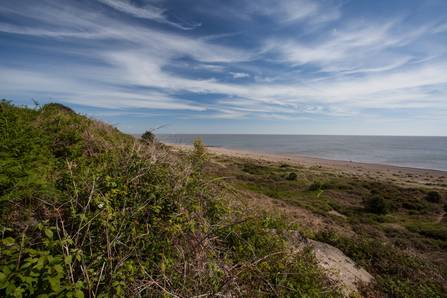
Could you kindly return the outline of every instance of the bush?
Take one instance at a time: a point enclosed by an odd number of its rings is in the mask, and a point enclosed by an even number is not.
[[[426,197],[426,200],[433,203],[440,203],[442,200],[442,196],[440,192],[436,191],[430,191]]]
[[[318,181],[314,182],[311,186],[310,184],[309,190],[312,191],[316,191],[321,190],[321,183]]]
[[[364,204],[365,207],[369,212],[377,214],[387,214],[389,209],[389,204],[387,200],[380,196],[373,196],[365,201]]]
[[[71,114],[76,114],[76,112],[72,109],[66,106],[59,103],[48,103],[42,108],[45,109],[53,109],[57,110]],[[37,103],[36,101],[36,105],[38,105]]]
[[[374,238],[358,230],[358,237],[352,239],[345,235],[337,234],[332,230],[324,230],[316,233],[314,239],[335,246],[374,276],[376,282],[368,285],[359,292],[365,297],[444,297],[447,289],[445,283],[445,278],[442,273],[442,267],[433,266],[427,259],[418,257],[402,250],[385,241],[381,238]]]
[[[191,162],[197,167],[202,167],[204,163],[208,160],[208,152],[206,146],[203,142],[201,138],[201,137],[197,138],[196,138],[192,141],[194,146],[194,149],[191,154]]]
[[[293,181],[297,180],[298,176],[295,172],[291,172],[287,177],[287,180],[292,181]]]
[[[150,131],[146,131],[143,135],[142,133],[141,139],[145,142],[152,143],[155,139],[155,135]]]

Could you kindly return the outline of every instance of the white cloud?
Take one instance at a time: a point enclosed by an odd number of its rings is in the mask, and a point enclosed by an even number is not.
[[[178,33],[159,31],[135,24],[129,24],[121,20],[114,19],[101,15],[89,13],[75,7],[67,10],[58,3],[50,8],[30,5],[24,9],[15,9],[8,13],[37,22],[42,25],[37,27],[25,26],[18,26],[0,23],[0,31],[9,33],[58,38],[81,38],[119,42],[118,49],[125,46],[121,44],[126,41],[131,42],[134,49],[144,49],[148,55],[152,53],[155,57],[166,57],[170,59],[182,57],[191,57],[198,61],[208,63],[223,63],[249,61],[255,58],[256,54],[249,51],[218,45],[208,42],[206,38],[200,38],[186,37]],[[0,7],[0,13],[7,8]],[[104,0],[115,2],[115,0]]]
[[[165,10],[155,7],[147,5],[143,8],[139,8],[132,5],[127,1],[111,0],[98,0],[98,1],[108,5],[118,10],[132,15],[139,18],[142,18],[158,20],[165,20],[163,14]]]
[[[281,78],[275,77],[269,77],[255,76],[255,81],[259,83],[271,83],[280,79]]]
[[[413,30],[409,30],[404,32],[395,32],[395,28],[400,25],[398,20],[396,20],[379,25],[362,20],[362,21],[351,22],[348,26],[336,30],[331,34],[326,34],[322,37],[306,43],[289,38],[280,40],[275,38],[264,41],[263,54],[275,54],[277,61],[284,63],[291,63],[295,66],[310,64],[314,64],[322,68],[322,71],[341,71],[352,72],[388,70],[403,65],[412,58],[409,54],[403,54],[395,51],[415,41],[422,35],[429,30],[429,26],[422,26]]]
[[[250,77],[250,75],[246,73],[238,73],[230,72],[230,73],[233,77],[234,78],[239,78]]]
[[[98,82],[83,82],[78,78],[66,78],[62,75],[57,73],[53,74],[43,74],[39,72],[23,71],[19,71],[11,69],[0,68],[0,88],[6,94],[14,92],[17,90],[28,90],[23,92],[32,96],[38,93],[54,94],[54,98],[62,99],[63,101],[92,107],[105,107],[109,109],[143,108],[152,109],[185,110],[203,111],[205,108],[191,101],[181,100],[157,91],[145,91],[135,92],[123,91],[116,87],[98,88]],[[115,79],[118,83],[118,77],[114,78],[110,77],[107,79]]]
[[[237,10],[231,10],[231,15],[241,18],[249,18],[261,15],[269,17],[272,20],[278,23],[289,24],[295,22],[310,21],[314,23],[331,21],[340,17],[339,7],[331,5],[320,1],[300,0],[263,0],[253,1],[247,0],[240,3],[241,7]]]
[[[147,5],[143,8],[139,8],[132,5],[127,1],[113,0],[97,0],[112,7],[117,10],[124,12],[138,18],[150,19],[161,23],[165,23],[185,30],[190,30],[195,28],[201,25],[200,23],[190,22],[187,24],[183,25],[176,23],[168,21],[164,14],[165,10],[153,6]]]
[[[271,16],[282,22],[289,22],[303,19],[316,14],[318,10],[318,5],[316,1],[296,0],[292,1],[288,0],[273,1],[267,0],[262,1],[251,2],[249,6],[253,12],[253,13],[267,15]]]
[[[215,72],[224,72],[226,68],[224,66],[218,65],[202,65],[194,67],[196,69],[206,69]]]

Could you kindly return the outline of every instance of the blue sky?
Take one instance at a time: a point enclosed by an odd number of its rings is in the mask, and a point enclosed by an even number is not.
[[[418,135],[447,136],[447,0],[330,1],[294,0],[181,1],[159,0],[112,0],[40,1],[1,0],[0,5],[0,96],[17,104],[33,105],[32,98],[41,103],[59,102],[71,107],[76,111],[114,124],[123,132],[138,133],[165,125],[158,133],[198,133],[324,134],[347,135]]]

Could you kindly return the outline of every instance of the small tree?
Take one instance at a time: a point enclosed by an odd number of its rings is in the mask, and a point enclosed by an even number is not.
[[[365,201],[364,204],[365,208],[370,212],[377,214],[387,214],[389,210],[389,205],[386,199],[380,196],[373,196]]]
[[[309,190],[312,191],[317,191],[321,190],[321,182],[319,181],[317,181],[315,182],[309,186]]]
[[[291,172],[287,177],[287,180],[292,181],[293,181],[297,180],[298,176],[295,172]]]
[[[191,160],[197,167],[201,168],[203,165],[208,159],[208,152],[206,146],[203,142],[200,136],[199,138],[196,137],[193,141],[194,149],[191,154]]]
[[[144,142],[151,143],[155,140],[155,136],[151,131],[147,131],[141,135],[141,138]]]
[[[430,191],[427,195],[426,200],[433,203],[440,203],[442,200],[442,196],[440,192],[436,191]]]

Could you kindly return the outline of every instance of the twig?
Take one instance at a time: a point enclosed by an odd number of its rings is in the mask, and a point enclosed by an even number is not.
[[[102,275],[104,268],[104,267],[106,263],[104,262],[101,270],[97,285],[96,287],[95,296],[97,296],[97,294],[98,290]]]
[[[81,268],[84,273],[85,274],[88,285],[89,297],[90,298],[91,298],[91,288],[90,281],[88,275],[87,268],[86,270],[85,265],[84,265],[82,266],[81,267]]]
[[[250,264],[241,270],[233,276],[227,281],[219,287],[219,289],[212,295],[209,297],[214,297],[217,293],[221,291],[223,287],[227,285],[230,281],[235,279],[236,278],[243,272],[247,269],[251,268],[252,267],[258,263],[263,261],[269,257],[274,256],[280,254],[291,254],[288,252],[275,252],[277,253],[270,254]]]
[[[153,283],[159,287],[162,291],[169,295],[172,295],[174,297],[179,298],[181,297],[169,292],[163,287],[159,284],[149,275],[141,264],[139,261],[139,263],[140,265],[145,274],[151,279],[152,283]]]
[[[23,247],[23,245],[25,233],[28,227],[28,225],[27,225],[24,230],[22,234],[22,240],[21,242],[19,254],[16,266],[16,270],[18,270],[20,264],[21,254]]]

